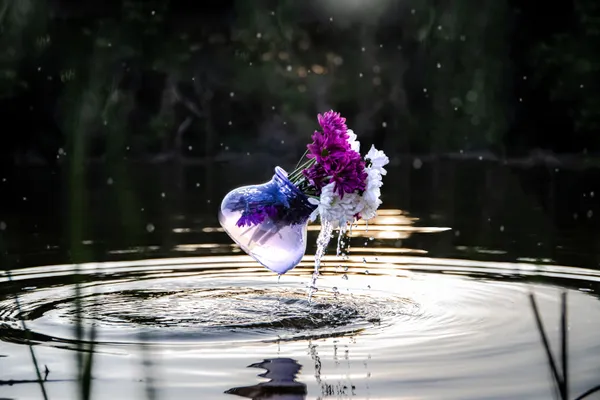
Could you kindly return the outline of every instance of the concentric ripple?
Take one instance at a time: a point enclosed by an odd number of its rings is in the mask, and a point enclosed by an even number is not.
[[[21,335],[18,321],[24,320],[28,329],[37,334],[32,339],[42,343],[70,342],[75,340],[73,327],[79,322],[85,327],[97,327],[99,342],[116,343],[136,342],[136,333],[143,334],[146,340],[163,342],[192,340],[207,341],[222,340],[224,331],[228,340],[269,340],[278,338],[311,337],[349,334],[375,324],[387,323],[399,318],[406,318],[418,312],[418,305],[406,298],[389,293],[384,296],[357,293],[340,294],[338,288],[325,285],[314,295],[312,302],[308,301],[305,277],[300,277],[298,273],[278,279],[274,275],[259,269],[245,256],[224,257],[217,263],[214,257],[156,260],[100,264],[85,264],[77,268],[67,265],[21,270],[10,278],[13,284],[25,289],[18,294],[19,303],[10,295],[0,299],[0,321],[4,326],[4,340],[16,341]],[[80,284],[74,284],[74,274],[78,274]],[[238,268],[227,268],[232,263]],[[51,283],[41,287],[41,282]]]
[[[422,257],[381,256],[368,262],[364,257],[352,257],[340,264],[336,257],[325,257],[325,265],[336,263],[336,267],[325,267],[312,303],[308,301],[306,287],[311,260],[308,256],[292,273],[280,279],[259,267],[247,256],[227,256],[145,260],[141,261],[41,267],[19,270],[10,277],[4,277],[0,285],[17,287],[19,303],[10,294],[0,298],[0,320],[4,340],[18,341],[24,338],[19,321],[23,320],[34,335],[33,340],[48,344],[75,341],[74,327],[79,321],[83,327],[95,326],[99,343],[134,343],[142,333],[146,340],[159,342],[188,341],[203,342],[289,339],[344,335],[373,327],[402,326],[404,339],[422,340],[443,326],[445,335],[464,334],[470,326],[504,329],[507,322],[497,310],[502,310],[516,294],[522,297],[532,287],[510,283],[477,281],[450,277],[448,273],[492,276],[519,279],[535,273],[566,277],[567,271],[557,267],[545,272],[536,266],[462,261],[433,259]],[[423,275],[423,271],[436,269],[447,275]],[[579,269],[568,268],[569,276],[577,278]],[[490,318],[486,310],[496,310],[496,318]],[[600,278],[587,274],[586,279],[595,280]]]
[[[79,346],[75,326],[95,329],[95,351],[109,363],[113,357],[136,354],[141,344],[148,344],[157,360],[167,351],[163,364],[166,386],[196,383],[198,367],[208,376],[237,376],[244,365],[262,360],[262,352],[270,354],[283,343],[304,365],[308,362],[331,371],[338,363],[338,342],[342,339],[357,341],[347,348],[348,376],[353,376],[352,384],[376,397],[378,387],[383,397],[402,382],[410,389],[430,390],[433,397],[451,391],[453,399],[473,399],[492,387],[497,398],[548,398],[551,390],[543,348],[531,312],[528,294],[535,294],[548,331],[554,336],[558,328],[560,291],[567,290],[571,341],[568,353],[572,360],[572,387],[580,393],[595,384],[600,363],[600,342],[596,336],[600,323],[600,302],[592,293],[600,279],[598,272],[578,268],[387,255],[372,255],[366,252],[341,260],[334,256],[326,257],[313,302],[308,302],[306,285],[311,281],[312,257],[307,256],[298,267],[280,279],[244,255],[214,256],[49,266],[21,269],[0,277],[0,340],[17,344],[36,343],[52,352]],[[378,374],[376,379],[360,378],[369,359]],[[106,379],[118,380],[121,376],[100,364],[99,373]],[[225,390],[208,378],[216,399]],[[325,346],[320,359],[312,342]],[[298,349],[309,347],[311,360]],[[333,354],[333,365],[324,361],[328,354]],[[130,379],[135,379],[135,369],[129,369]]]

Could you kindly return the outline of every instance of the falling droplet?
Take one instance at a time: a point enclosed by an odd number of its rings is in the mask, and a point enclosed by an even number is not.
[[[153,224],[149,223],[148,225],[147,223],[146,229],[149,233],[153,232],[155,230],[155,226]]]
[[[348,278],[347,274],[345,274],[341,277],[343,278],[341,279],[348,280]]]

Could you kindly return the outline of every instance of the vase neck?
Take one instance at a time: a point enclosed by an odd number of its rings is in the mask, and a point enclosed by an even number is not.
[[[295,185],[289,180],[286,172],[281,167],[275,167],[275,174],[273,177],[273,182],[277,184],[281,193],[285,195],[289,203],[295,214],[305,220],[309,217],[316,207],[308,201],[308,197]]]

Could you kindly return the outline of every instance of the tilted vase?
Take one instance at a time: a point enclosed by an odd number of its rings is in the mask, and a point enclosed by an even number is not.
[[[260,185],[246,186],[234,189],[225,196],[221,204],[219,215],[219,222],[226,232],[244,251],[258,262],[270,270],[278,274],[283,274],[295,267],[302,259],[306,250],[307,228],[309,217],[316,207],[308,201],[307,196],[303,193],[289,180],[286,172],[281,167],[276,167],[274,176],[270,181]],[[242,222],[250,216],[256,215],[257,210],[266,210],[261,214],[263,218],[261,222],[249,225]]]

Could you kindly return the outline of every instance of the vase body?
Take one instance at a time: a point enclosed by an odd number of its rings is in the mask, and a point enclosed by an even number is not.
[[[295,267],[302,259],[306,250],[307,228],[309,217],[316,207],[308,202],[308,198],[293,184],[288,179],[287,174],[283,169],[276,167],[274,177],[268,182],[258,185],[240,187],[228,193],[222,201],[219,214],[219,222],[227,234],[249,255],[268,269],[278,274],[283,274]]]

